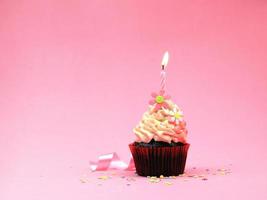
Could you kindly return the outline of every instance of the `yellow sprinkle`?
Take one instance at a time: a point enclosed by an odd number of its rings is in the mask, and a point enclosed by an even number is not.
[[[150,177],[149,182],[153,183],[157,183],[161,181],[160,180],[159,178],[151,178]]]
[[[163,183],[166,185],[168,185],[168,186],[173,184],[174,183],[170,182],[167,181]]]
[[[106,176],[101,176],[97,179],[106,180],[110,177]]]
[[[160,178],[163,179],[165,177],[162,175],[160,175]]]

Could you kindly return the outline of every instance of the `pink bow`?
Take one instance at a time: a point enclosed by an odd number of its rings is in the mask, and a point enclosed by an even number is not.
[[[128,165],[120,159],[116,152],[114,152],[112,153],[101,155],[98,158],[98,162],[91,162],[90,160],[90,167],[92,171],[104,171],[110,169],[115,169],[132,171],[135,170],[135,166],[132,157]]]

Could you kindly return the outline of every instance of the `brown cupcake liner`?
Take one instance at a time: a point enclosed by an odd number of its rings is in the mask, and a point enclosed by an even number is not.
[[[131,151],[135,165],[137,174],[141,176],[161,176],[159,175],[168,176],[176,176],[184,173],[185,166],[186,162],[187,154],[190,144],[185,144],[180,146],[164,147],[147,147],[137,146],[133,143],[129,145]]]

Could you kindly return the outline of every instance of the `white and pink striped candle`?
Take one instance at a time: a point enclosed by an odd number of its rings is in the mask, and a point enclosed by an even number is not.
[[[165,70],[168,63],[169,58],[169,54],[170,53],[166,52],[165,53],[162,60],[161,67],[161,73],[160,78],[161,76],[161,81],[160,85],[161,87],[161,91],[165,91],[166,87],[166,72]]]

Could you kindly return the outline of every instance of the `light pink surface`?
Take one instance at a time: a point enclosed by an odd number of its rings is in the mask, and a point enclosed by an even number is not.
[[[267,177],[266,132],[267,114],[267,61],[266,57],[267,43],[267,2],[263,0],[235,0],[219,1],[215,0],[179,1],[145,1],[53,0],[46,1],[30,0],[1,0],[0,6],[0,200],[28,199],[26,200],[69,199],[161,199],[166,197],[180,199],[266,199]],[[127,162],[129,158],[128,144],[134,140],[134,135],[131,130],[136,125],[147,108],[150,97],[150,92],[158,89],[160,82],[160,61],[165,50],[170,51],[170,60],[167,70],[167,92],[172,94],[172,98],[183,110],[188,123],[190,147],[187,169],[194,167],[201,169],[209,168],[214,169],[232,164],[232,174],[221,177],[212,177],[207,181],[177,182],[169,187],[158,184],[149,184],[142,178],[129,187],[113,179],[99,187],[93,173],[90,183],[82,184],[79,180],[83,173],[89,173],[89,160],[96,160],[98,155],[115,151]]]

